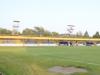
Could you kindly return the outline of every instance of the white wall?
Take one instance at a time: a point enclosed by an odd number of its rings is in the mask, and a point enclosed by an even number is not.
[[[56,44],[0,44],[0,46],[59,46]]]

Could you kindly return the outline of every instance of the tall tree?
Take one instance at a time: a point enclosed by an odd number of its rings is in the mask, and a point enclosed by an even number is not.
[[[76,37],[83,37],[82,32],[80,31],[76,33]]]
[[[100,38],[100,35],[98,31],[93,35],[93,38]]]
[[[23,30],[22,35],[26,35],[39,36],[51,36],[51,32],[47,30],[42,27],[34,27],[34,29],[31,29],[27,28]]]
[[[51,34],[51,32],[47,30],[42,27],[34,27],[34,30],[38,36],[50,36]]]
[[[51,36],[52,35],[50,31],[46,30],[45,30],[43,34],[43,36]]]
[[[22,35],[35,35],[35,31],[34,33],[33,29],[26,28],[26,30],[25,28],[22,32]]]
[[[85,32],[83,37],[88,38],[90,37],[88,31]]]
[[[52,36],[58,36],[60,34],[57,32],[52,32]]]
[[[11,35],[12,33],[12,31],[4,28],[0,28],[0,35]]]
[[[43,27],[36,27],[38,26],[34,27],[34,31],[35,31],[37,35],[42,36],[43,36],[44,31],[45,31]]]

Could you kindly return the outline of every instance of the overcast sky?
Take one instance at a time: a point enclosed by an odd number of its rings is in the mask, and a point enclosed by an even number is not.
[[[87,30],[91,35],[95,33],[96,31],[100,31],[100,0],[0,0],[0,27],[9,28],[7,29],[12,29],[13,21],[16,20],[17,20],[21,21],[19,25],[20,25],[20,30],[21,30],[28,27],[29,28],[33,28],[35,26],[42,26],[47,29],[51,31],[56,31],[62,33],[66,33],[67,29],[67,25],[75,25],[74,32],[81,31],[84,33]]]

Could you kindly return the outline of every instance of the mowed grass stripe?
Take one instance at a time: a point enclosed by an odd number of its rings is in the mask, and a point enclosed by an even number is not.
[[[63,46],[59,47],[0,47],[0,68],[4,73],[5,71],[6,75],[61,75],[59,74],[50,73],[47,71],[49,67],[60,65],[65,66],[69,66],[71,65],[76,66],[80,66],[84,67],[88,69],[89,67],[90,71],[89,69],[89,74],[87,75],[100,75],[100,64],[99,66],[100,61],[99,58],[100,60],[99,54],[100,56],[100,47],[66,47]],[[83,74],[86,75],[88,74]]]
[[[74,62],[85,64],[96,65],[96,66],[100,66],[100,64],[92,63],[94,62],[84,61],[78,61],[82,59],[77,58],[73,58],[69,57],[58,56],[54,55],[54,56],[48,54],[44,56],[55,57],[57,58],[55,59],[61,60]]]

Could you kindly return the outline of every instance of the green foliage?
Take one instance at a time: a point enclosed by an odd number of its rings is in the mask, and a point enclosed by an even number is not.
[[[51,32],[47,30],[42,27],[34,27],[34,31],[35,31],[37,35],[42,36],[51,36]]]
[[[93,36],[93,38],[100,38],[100,36],[99,32],[96,32]]]
[[[81,38],[83,37],[83,35],[81,31],[80,31],[76,33],[76,37]]]
[[[34,33],[33,29],[32,29],[27,28],[23,30],[22,35],[35,35],[35,31]]]
[[[81,31],[78,32],[74,35],[69,36],[65,34],[60,34],[57,32],[52,32],[42,27],[37,26],[32,29],[30,28],[26,28],[21,32],[19,32],[15,31],[15,32],[8,29],[2,28],[0,28],[0,35],[15,35],[13,34],[18,35],[32,36],[42,36],[46,37],[44,36],[50,37],[48,36],[53,37],[66,37],[64,38],[69,37],[73,37],[80,38],[84,37],[85,38],[89,38],[90,37],[88,31],[85,32],[83,36]],[[100,38],[100,36],[99,32],[96,32],[93,36],[93,38]]]
[[[57,32],[52,32],[52,36],[59,36],[59,33]]]
[[[34,27],[34,29],[31,29],[27,28],[23,30],[22,35],[29,35],[32,36],[30,35],[35,36],[51,36],[51,31],[50,33],[47,29],[46,31],[43,27]]]
[[[89,38],[90,37],[88,31],[85,32],[83,37],[85,38]]]
[[[2,28],[0,28],[0,35],[11,35],[12,33],[12,31]]]

